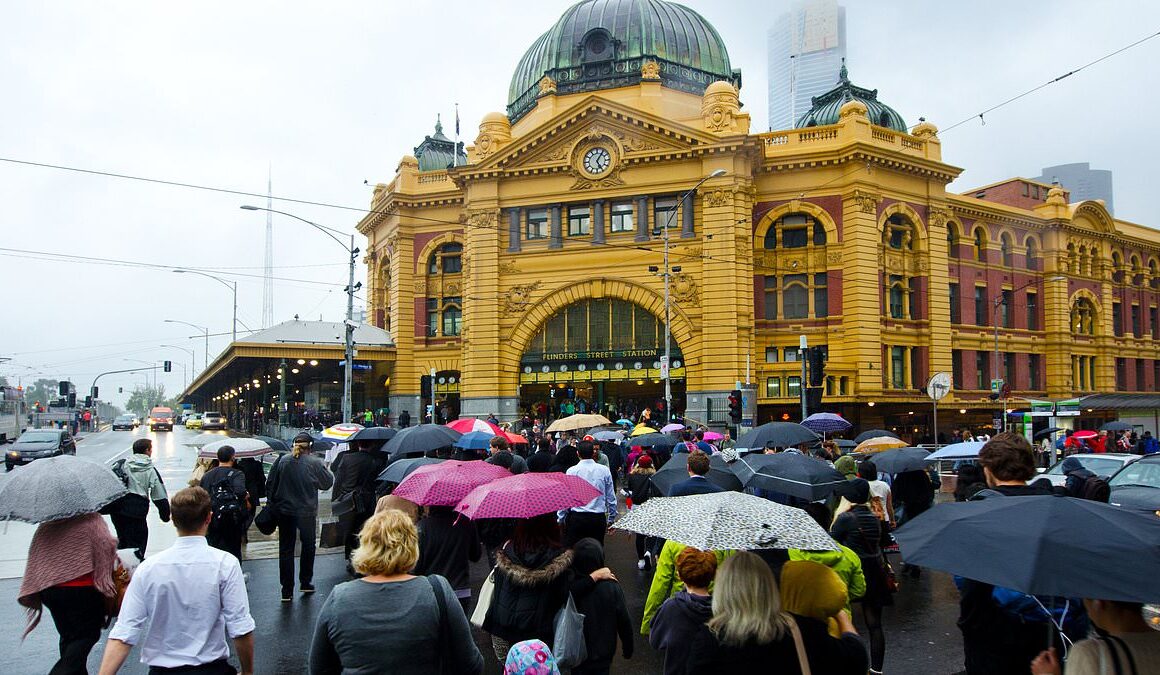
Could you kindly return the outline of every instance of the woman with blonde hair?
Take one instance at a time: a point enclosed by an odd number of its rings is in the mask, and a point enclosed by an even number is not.
[[[296,540],[299,536],[302,541],[299,579],[301,593],[314,593],[313,578],[318,510],[318,492],[333,486],[333,477],[319,458],[311,454],[313,438],[303,431],[293,439],[292,453],[280,456],[272,465],[266,484],[267,508],[272,508],[276,514],[279,542],[279,566],[282,602],[291,602],[294,589],[294,557]]]
[[[484,661],[475,643],[466,617],[448,581],[439,575],[423,577],[410,574],[419,558],[418,532],[410,516],[394,508],[375,512],[364,524],[359,536],[360,546],[352,553],[352,565],[364,577],[335,586],[321,609],[310,648],[310,674],[327,675],[352,672],[426,675],[430,673],[482,673]]]
[[[739,552],[722,562],[717,574],[712,599],[712,618],[698,631],[689,651],[687,673],[752,672],[775,672],[781,675],[803,675],[807,673],[830,675],[865,674],[866,656],[847,612],[843,608],[835,618],[843,634],[842,639],[829,637],[825,622],[790,614],[782,609],[781,596],[775,577],[765,561],[750,552]]]

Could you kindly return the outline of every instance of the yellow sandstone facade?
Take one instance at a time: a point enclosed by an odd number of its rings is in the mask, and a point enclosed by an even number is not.
[[[945,190],[961,169],[944,162],[936,127],[924,121],[910,128],[872,92],[852,85],[845,72],[795,129],[755,134],[739,99],[740,73],[731,70],[715,30],[691,11],[669,2],[665,10],[701,20],[699,41],[622,19],[640,0],[586,0],[574,7],[529,50],[514,76],[507,113],[486,114],[465,156],[439,131],[399,162],[394,179],[375,188],[371,212],[357,227],[368,238],[369,317],[396,340],[396,361],[389,379],[392,414],[434,405],[437,413],[515,418],[526,409],[583,401],[586,407],[624,412],[662,399],[658,359],[663,350],[664,278],[662,227],[668,226],[672,272],[670,305],[675,409],[700,422],[724,421],[724,400],[739,383],[751,383],[750,410],[758,422],[797,416],[801,366],[795,359],[799,335],[825,349],[824,405],[863,425],[888,424],[917,437],[929,434],[930,400],[920,391],[935,372],[953,376],[954,390],[941,404],[940,429],[991,418],[990,379],[1004,378],[1015,397],[1060,399],[1094,392],[1151,392],[1160,380],[1158,301],[1160,238],[1152,229],[1113,219],[1100,202],[1067,203],[1065,189],[1017,179],[960,195]],[[999,319],[999,358],[995,364],[993,320]]]

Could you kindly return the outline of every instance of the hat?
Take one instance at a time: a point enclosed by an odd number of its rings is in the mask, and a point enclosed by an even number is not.
[[[292,441],[294,443],[313,443],[313,437],[309,434],[305,432],[301,432],[294,437]]]
[[[582,440],[587,441],[593,441],[596,439],[591,435],[585,435],[582,439]]]
[[[543,642],[539,640],[526,640],[512,645],[508,652],[503,671],[505,675],[560,675],[556,660],[549,647]]]
[[[834,464],[835,469],[842,473],[847,478],[852,478],[857,475],[855,459],[848,455],[844,455],[836,460]]]
[[[859,478],[854,478],[838,485],[834,492],[840,496],[844,497],[853,504],[864,504],[869,501],[870,493],[869,483],[865,479]]]
[[[645,467],[647,468],[652,466],[652,459],[649,455],[645,454],[640,456],[637,460],[637,466]]]

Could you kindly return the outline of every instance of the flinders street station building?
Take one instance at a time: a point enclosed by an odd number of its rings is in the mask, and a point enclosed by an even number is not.
[[[889,107],[889,94],[853,82],[874,74],[843,70],[792,128],[756,134],[741,100],[742,78],[717,30],[693,9],[661,0],[585,0],[573,6],[529,46],[514,70],[503,110],[485,114],[464,151],[437,129],[398,161],[394,179],[375,188],[371,212],[360,223],[370,288],[368,321],[390,333],[396,351],[384,392],[393,415],[434,407],[436,414],[516,418],[525,411],[558,410],[566,400],[587,410],[626,412],[663,403],[662,356],[665,352],[665,251],[667,239],[672,407],[696,422],[725,423],[727,396],[741,384],[753,423],[800,418],[800,335],[822,350],[821,405],[864,427],[893,428],[917,440],[931,436],[932,408],[925,386],[935,373],[947,373],[953,389],[939,404],[939,430],[989,426],[996,409],[1027,410],[1033,401],[1079,400],[1084,417],[1136,415],[1154,430],[1160,380],[1160,232],[1112,217],[1101,201],[1070,202],[1067,187],[1016,178],[956,195],[946,189],[962,170],[943,157],[937,126]],[[1007,398],[991,400],[992,381],[1002,379]]]

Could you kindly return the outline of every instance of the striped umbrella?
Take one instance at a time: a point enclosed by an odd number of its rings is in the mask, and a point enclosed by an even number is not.
[[[320,438],[332,441],[345,442],[365,427],[356,423],[340,423],[327,428],[321,434]]]
[[[462,434],[466,434],[472,432],[483,432],[494,436],[502,433],[499,427],[486,421],[475,418],[461,418],[444,425],[449,428]]]

